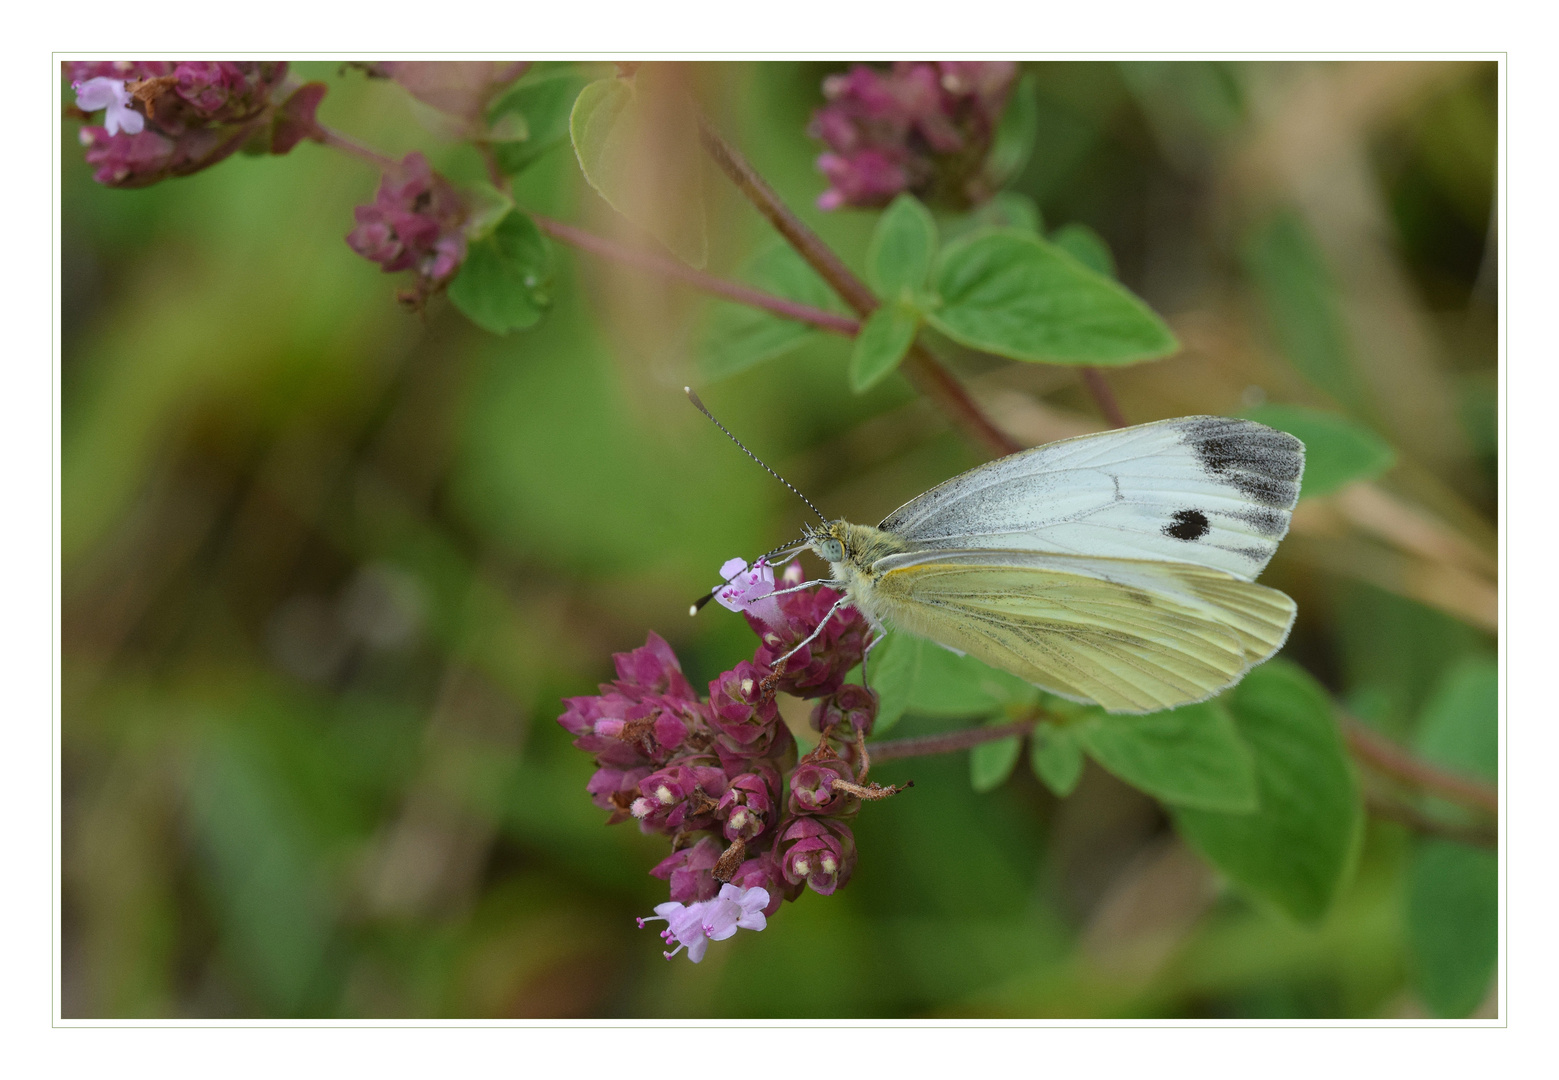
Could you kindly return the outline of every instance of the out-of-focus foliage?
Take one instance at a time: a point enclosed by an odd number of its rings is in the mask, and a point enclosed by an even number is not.
[[[684,84],[790,205],[859,272],[949,335],[924,334],[1007,431],[1033,443],[1101,427],[1074,367],[1018,362],[924,297],[982,223],[1117,305],[1145,298],[1134,341],[1171,333],[1179,353],[1107,373],[1131,421],[1196,413],[1245,414],[1297,431],[1311,444],[1307,497],[1264,580],[1296,597],[1300,618],[1280,660],[1203,707],[1207,787],[1156,787],[1152,739],[1081,714],[969,755],[882,762],[872,778],[916,786],[857,817],[860,862],[848,889],[787,904],[764,931],[712,946],[703,964],[669,963],[632,920],[666,898],[648,871],[666,847],[625,824],[608,829],[582,790],[591,765],[555,724],[561,696],[589,693],[651,628],[673,643],[695,688],[753,650],[751,632],[729,612],[685,613],[722,561],[795,536],[803,510],[680,398],[691,382],[728,426],[829,513],[869,522],[981,458],[895,374],[889,348],[851,365],[852,343],[673,286],[495,223],[493,235],[552,276],[518,314],[467,282],[494,329],[536,325],[490,335],[438,298],[419,316],[395,308],[392,281],[342,242],[380,179],[371,167],[306,141],[284,158],[236,157],[197,175],[127,192],[94,186],[67,119],[62,162],[63,1006],[67,1016],[951,1016],[1386,1017],[1491,1013],[1498,912],[1494,854],[1357,813],[1361,799],[1405,796],[1345,759],[1330,711],[1338,706],[1445,768],[1497,777],[1494,520],[1497,499],[1495,69],[1490,63],[1026,64],[1009,131],[1012,188],[972,213],[936,217],[943,268],[895,279],[870,257],[882,212],[817,211],[816,147],[804,132],[830,64],[696,65]],[[704,243],[710,271],[842,311],[720,177],[677,157],[670,185],[616,212],[624,148],[600,127],[594,188],[567,146],[566,102],[609,67],[538,64],[488,111],[516,206],[604,233]],[[958,656],[891,637],[870,664],[915,691],[884,702],[878,728],[909,736],[1017,714],[1035,699],[1029,688],[960,677]],[[330,85],[319,119],[397,159],[415,149],[466,186],[487,176],[476,150],[430,136],[400,88],[322,63],[296,70]],[[1285,806],[1318,822],[1300,859],[1275,815]],[[1255,815],[1211,802],[1252,783]],[[1457,807],[1423,799],[1421,815],[1465,825]]]

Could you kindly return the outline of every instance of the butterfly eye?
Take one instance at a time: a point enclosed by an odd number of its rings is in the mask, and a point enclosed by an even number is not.
[[[844,550],[840,540],[830,538],[823,541],[820,546],[822,555],[828,562],[841,562],[844,558]]]

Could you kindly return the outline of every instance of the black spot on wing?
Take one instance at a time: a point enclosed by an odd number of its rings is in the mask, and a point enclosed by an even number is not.
[[[1184,437],[1209,475],[1234,487],[1248,498],[1265,506],[1291,509],[1297,501],[1304,460],[1304,445],[1294,436],[1251,421],[1217,417],[1202,417],[1192,421],[1184,428]]]
[[[1175,512],[1171,523],[1165,526],[1162,531],[1170,537],[1185,541],[1194,541],[1206,535],[1210,529],[1209,519],[1199,510],[1189,509]]]

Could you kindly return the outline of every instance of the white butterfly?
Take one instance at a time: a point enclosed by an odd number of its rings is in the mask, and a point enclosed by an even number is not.
[[[872,622],[915,634],[1013,673],[1054,694],[1124,713],[1143,713],[1203,700],[1232,685],[1280,648],[1292,627],[1297,607],[1286,594],[1254,583],[1288,529],[1303,470],[1304,446],[1296,437],[1251,421],[1195,415],[1056,442],[996,460],[947,481],[901,507],[875,528],[837,520],[806,532],[806,546],[832,565],[832,584]]]

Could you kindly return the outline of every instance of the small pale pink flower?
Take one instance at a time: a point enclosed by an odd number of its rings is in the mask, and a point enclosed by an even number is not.
[[[663,954],[669,960],[686,947],[690,961],[697,963],[702,960],[709,942],[733,937],[738,929],[760,931],[766,928],[765,908],[770,904],[769,892],[762,888],[745,889],[726,883],[714,899],[686,905],[674,901],[656,905],[654,916],[637,919],[640,929],[649,921],[664,920],[668,925],[661,935],[667,944],[676,943],[676,948]]]
[[[145,117],[130,107],[131,96],[124,80],[108,76],[98,76],[74,84],[78,107],[86,112],[93,112],[105,108],[104,128],[111,137],[121,131],[131,134],[138,134],[144,129]]]
[[[772,595],[775,589],[773,568],[762,558],[750,568],[744,559],[734,558],[721,565],[720,575],[728,583],[716,589],[715,598],[723,606],[732,611],[747,613],[767,624],[777,623],[782,618],[778,602]]]

